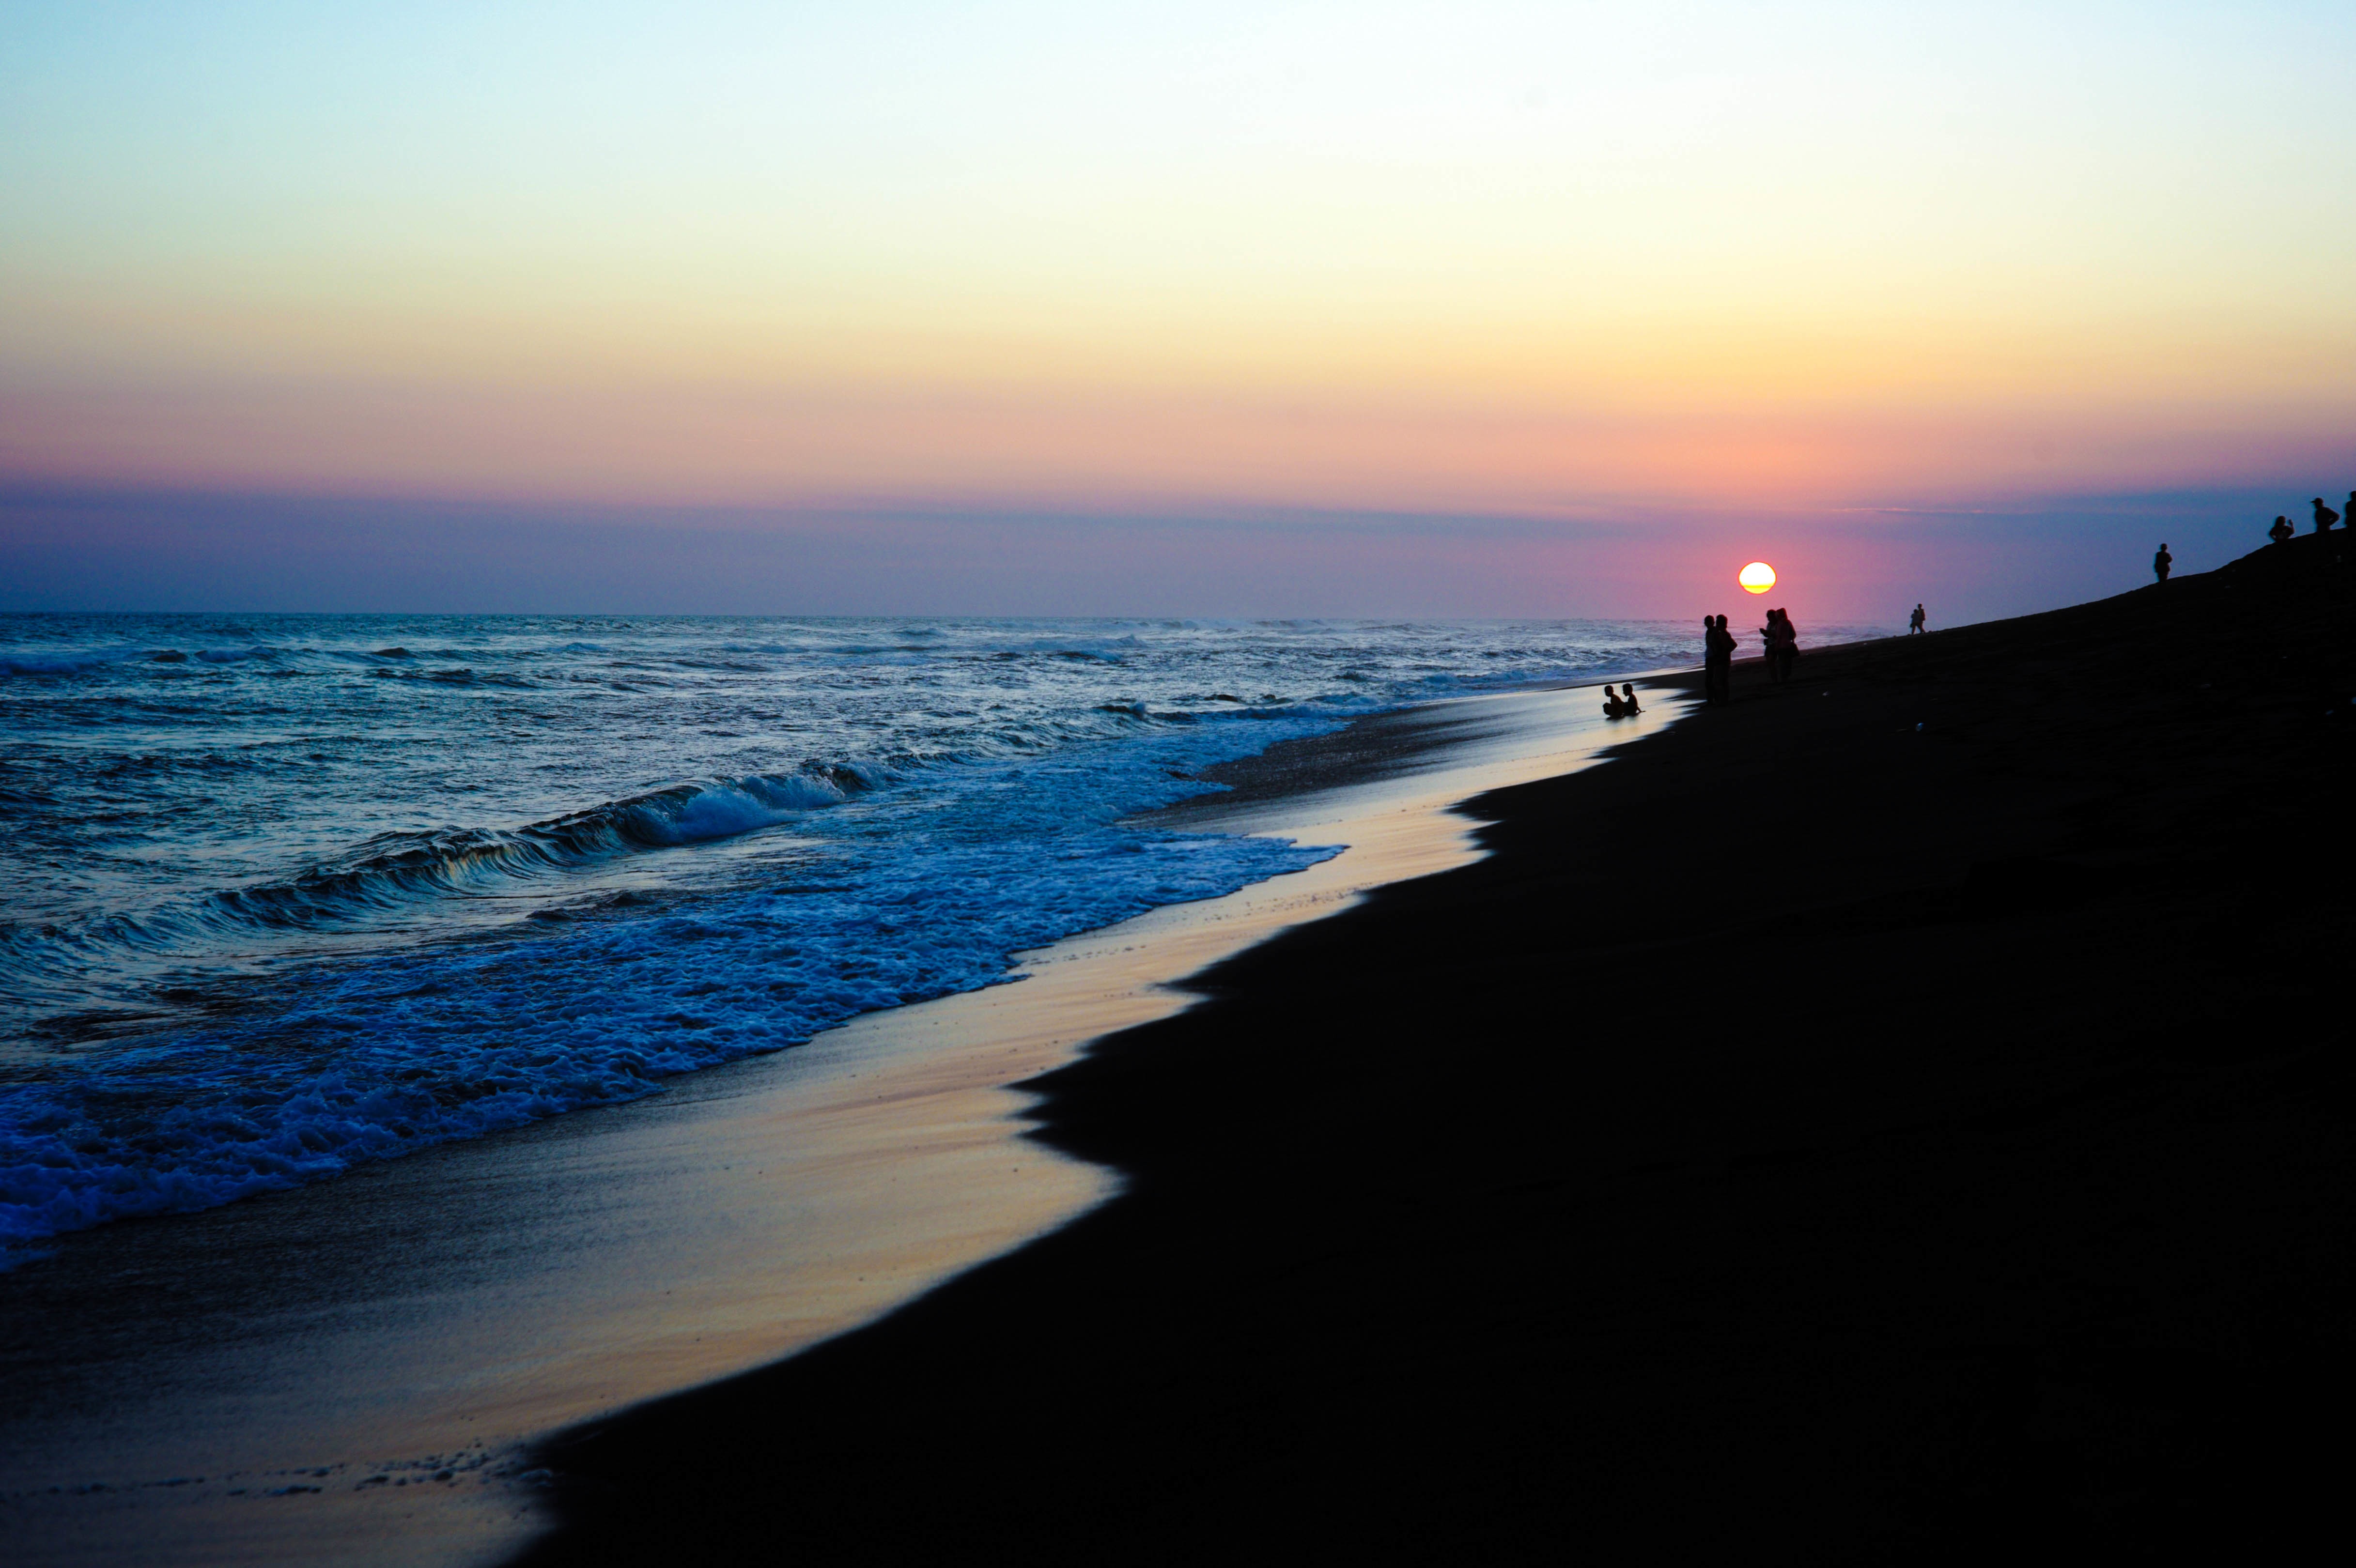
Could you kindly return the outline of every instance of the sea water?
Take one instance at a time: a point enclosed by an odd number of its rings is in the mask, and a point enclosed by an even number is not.
[[[1690,663],[1696,641],[1684,624],[809,620],[691,617],[0,616],[0,1267],[43,1238],[124,1216],[191,1210],[330,1176],[357,1163],[652,1093],[669,1076],[795,1044],[857,1013],[1001,981],[1012,954],[1164,904],[1216,896],[1334,852],[1267,838],[1162,832],[1124,819],[1207,789],[1198,771],[1369,711],[1453,695]]]

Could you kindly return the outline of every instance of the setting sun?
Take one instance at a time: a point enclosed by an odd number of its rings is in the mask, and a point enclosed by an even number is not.
[[[1771,590],[1776,583],[1776,573],[1768,563],[1754,560],[1742,568],[1739,574],[1739,582],[1748,592],[1754,594],[1762,594]]]

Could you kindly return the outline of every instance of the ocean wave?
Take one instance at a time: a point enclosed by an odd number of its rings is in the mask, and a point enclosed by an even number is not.
[[[889,776],[873,764],[839,764],[811,771],[683,784],[514,829],[456,828],[379,834],[337,859],[313,865],[294,876],[217,891],[136,914],[118,912],[67,924],[16,925],[0,944],[0,974],[33,980],[63,952],[88,953],[113,944],[169,953],[237,932],[334,931],[407,909],[423,899],[481,891],[503,882],[544,879],[636,851],[666,849],[756,832],[842,803]],[[207,756],[186,759],[140,759],[145,768],[199,772],[241,768],[252,764]]]
[[[359,848],[348,861],[317,866],[287,881],[215,896],[271,907],[366,901],[380,888],[404,895],[458,890],[487,873],[527,876],[637,849],[669,848],[750,833],[841,803],[852,793],[873,787],[877,769],[840,763],[806,772],[686,783],[513,829],[456,829],[433,833],[381,835]]]
[[[0,656],[0,677],[58,677],[84,673],[142,656],[136,652],[126,651],[115,653],[63,654],[42,656]]]
[[[55,677],[82,675],[134,664],[183,665],[192,661],[216,666],[233,665],[257,659],[276,659],[282,650],[262,645],[230,648],[198,648],[193,654],[176,647],[149,646],[59,651],[54,653],[0,655],[0,677]]]
[[[210,751],[190,754],[150,753],[120,756],[89,771],[87,777],[106,780],[151,780],[183,775],[209,775],[242,773],[262,765],[250,757],[223,756]]]
[[[881,860],[775,890],[570,929],[528,944],[412,953],[313,974],[273,1016],[113,1053],[36,1080],[0,1084],[0,1268],[28,1243],[115,1219],[200,1209],[333,1176],[357,1164],[653,1093],[674,1075],[798,1043],[851,1016],[1002,981],[1012,955],[1170,902],[1212,897],[1335,852],[1262,839],[1100,833],[1010,862],[1001,846],[947,844],[921,860]]]
[[[652,846],[677,845],[734,836],[782,823],[806,812],[841,804],[852,791],[873,788],[873,772],[846,766],[823,773],[755,775],[708,784],[687,785],[645,796],[590,816],[609,815],[617,831],[636,843]]]

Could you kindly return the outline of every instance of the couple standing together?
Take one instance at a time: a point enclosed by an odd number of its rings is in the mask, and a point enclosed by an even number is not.
[[[1730,666],[1738,642],[1728,628],[1727,615],[1705,616],[1705,699],[1714,706],[1730,702]],[[1789,679],[1798,653],[1796,630],[1786,611],[1779,608],[1768,611],[1767,624],[1761,628],[1767,664],[1773,679],[1780,683]]]

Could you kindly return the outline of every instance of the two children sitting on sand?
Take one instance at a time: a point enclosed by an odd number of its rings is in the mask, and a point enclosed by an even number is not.
[[[1632,683],[1623,683],[1618,693],[1614,693],[1610,684],[1605,684],[1606,698],[1602,707],[1604,714],[1609,720],[1634,716],[1643,711],[1633,692]]]

